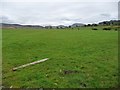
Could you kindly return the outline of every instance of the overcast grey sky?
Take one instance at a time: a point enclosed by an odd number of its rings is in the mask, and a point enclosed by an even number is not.
[[[2,10],[0,10],[0,17],[2,17],[2,22],[5,23],[12,23],[25,24],[42,25],[69,25],[75,23],[87,23],[85,24],[91,23],[95,23],[106,20],[114,20],[118,18],[118,1],[120,0],[101,0],[100,2],[96,2],[99,0],[89,0],[89,3],[88,0],[65,0],[44,0],[44,3],[43,0],[22,0],[2,0]]]

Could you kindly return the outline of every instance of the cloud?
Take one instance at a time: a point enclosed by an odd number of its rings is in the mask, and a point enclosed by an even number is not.
[[[9,17],[3,16],[4,17],[0,18],[2,21],[2,22],[7,23],[13,23],[13,21],[8,18]]]
[[[3,2],[113,2],[113,0],[43,0],[45,1],[41,0],[0,0]],[[120,0],[114,0],[114,2],[118,2]]]
[[[63,25],[67,25],[75,23],[93,23],[98,22],[104,20],[118,19],[117,18],[118,13],[117,8],[118,10],[117,4],[118,6],[117,2],[28,2],[18,2],[19,0],[13,2],[9,2],[12,0],[4,0],[3,5],[2,11],[0,11],[1,14],[2,12],[3,22],[13,23],[26,24],[43,25],[58,25],[62,24]],[[30,0],[32,1],[34,0]]]
[[[106,17],[110,17],[112,15],[105,13],[99,15],[102,15],[100,16]]]

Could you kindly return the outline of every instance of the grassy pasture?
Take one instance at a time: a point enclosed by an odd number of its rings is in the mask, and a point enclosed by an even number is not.
[[[13,88],[21,87],[22,88],[32,87],[36,88],[40,87],[49,88],[85,88],[87,87],[92,88],[96,87],[101,88],[112,87],[116,87],[118,83],[118,51],[117,53],[118,47],[118,32],[113,30],[109,31],[106,31],[102,30],[99,26],[99,30],[91,30],[91,28],[87,27],[85,28],[81,28],[79,31],[77,28],[73,30],[72,29],[64,30],[66,29],[56,30],[42,30],[26,28],[22,29],[3,29],[3,54],[2,52],[3,60],[3,76],[2,78],[4,87],[8,87],[13,86]],[[12,71],[12,68],[21,65],[34,61],[39,60],[45,58],[50,58],[48,61],[21,69],[16,71]]]

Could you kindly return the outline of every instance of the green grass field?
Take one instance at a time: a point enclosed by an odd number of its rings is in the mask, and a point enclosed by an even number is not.
[[[63,30],[42,30],[34,29],[34,30],[26,28],[27,29],[12,29],[14,30],[8,29],[3,29],[3,54],[2,52],[3,60],[3,76],[2,78],[4,87],[9,87],[18,88],[16,87],[27,88],[31,87],[38,88],[42,87],[45,88],[96,88],[94,87],[100,88],[117,87],[118,83],[118,32],[113,30],[109,31],[105,31],[101,29],[97,30],[91,30],[91,28],[81,28],[80,30],[76,29],[72,30],[73,29]],[[31,62],[39,60],[46,58],[50,58],[48,61],[31,66],[15,71],[12,71],[12,68]]]

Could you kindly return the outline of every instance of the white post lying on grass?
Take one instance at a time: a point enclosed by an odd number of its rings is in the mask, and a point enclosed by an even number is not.
[[[43,62],[49,59],[50,58],[46,58],[41,60],[40,60],[30,63],[19,66],[12,69],[14,71],[18,69],[26,67],[32,65],[42,62]]]

